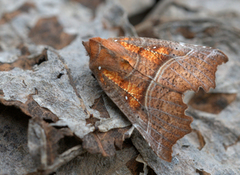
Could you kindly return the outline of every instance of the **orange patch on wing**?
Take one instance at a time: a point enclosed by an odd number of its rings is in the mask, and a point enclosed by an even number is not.
[[[130,51],[138,54],[145,58],[145,59],[158,65],[162,63],[166,58],[163,56],[169,54],[168,50],[166,48],[162,47],[155,49],[153,49],[153,51],[146,49],[139,47],[135,45],[129,44],[125,42],[120,42],[121,45],[126,49]],[[130,62],[132,59],[125,58],[126,60]],[[163,54],[165,55],[162,55]]]
[[[162,47],[158,47],[160,48],[153,49],[154,51],[159,53],[162,54],[168,55],[169,53],[167,49],[168,48]]]
[[[135,45],[129,44],[125,42],[120,42],[121,45],[126,49],[135,53],[138,53],[140,49],[141,48]]]
[[[122,41],[130,41],[128,40],[133,41],[134,41],[134,38],[125,37],[123,38],[117,38],[117,40]]]
[[[145,50],[141,52],[140,55],[147,59],[147,60],[156,64],[159,64],[161,61],[162,60],[158,58],[158,54],[150,51],[151,50]]]
[[[122,70],[131,72],[132,71],[132,67],[130,66],[129,61],[123,58],[125,61],[122,61],[120,64],[120,66]]]
[[[104,76],[105,76],[110,80],[116,84],[129,94],[128,98],[129,104],[131,107],[135,108],[140,106],[140,103],[138,102],[142,97],[142,96],[144,89],[140,87],[139,87],[135,84],[125,80],[120,76],[118,72],[109,71],[104,69],[102,72]]]
[[[133,97],[129,97],[129,103],[131,107],[136,108],[140,106],[139,102],[135,99]]]

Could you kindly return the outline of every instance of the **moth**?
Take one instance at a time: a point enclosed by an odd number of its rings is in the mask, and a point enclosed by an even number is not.
[[[207,92],[211,88],[215,88],[215,74],[217,66],[228,61],[228,57],[220,50],[204,46],[200,46],[170,41],[156,39],[136,37],[124,37],[104,39],[98,37],[90,39],[88,42],[82,42],[90,58],[89,66],[104,91],[128,118],[132,124],[141,134],[156,154],[162,159],[170,162],[172,158],[172,146],[181,138],[185,135],[191,132],[191,127],[192,117],[184,115],[187,107],[182,98],[184,92],[188,90],[198,91],[200,86]]]

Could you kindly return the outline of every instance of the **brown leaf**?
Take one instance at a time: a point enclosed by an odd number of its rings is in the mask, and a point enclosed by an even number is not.
[[[45,120],[50,122],[54,122],[58,121],[58,117],[49,110],[46,108],[42,108],[38,103],[34,101],[31,95],[30,95],[25,103],[23,103],[19,101],[8,101],[1,98],[0,99],[0,103],[1,103],[7,106],[15,106],[19,108],[27,115],[33,118],[41,118]]]
[[[124,134],[129,130],[129,126],[125,128],[113,129],[105,133],[102,133],[97,131],[93,133],[91,133],[87,135],[83,138],[83,148],[87,150],[89,152],[93,154],[100,153],[104,156],[111,156],[115,155],[116,151],[116,149],[122,149],[123,142],[125,137],[124,138]]]
[[[92,113],[88,119],[86,119],[86,124],[90,124],[94,126],[96,125],[94,124],[98,121],[100,121],[100,119],[93,117]]]
[[[22,110],[26,114],[32,118],[29,123],[28,136],[28,143],[31,152],[38,165],[38,167],[43,173],[46,170],[52,172],[56,170],[60,165],[69,161],[77,155],[75,155],[82,152],[76,149],[80,147],[81,141],[68,127],[63,125],[59,126],[52,126],[52,123],[58,122],[60,116],[55,114],[46,107],[41,107],[33,98],[33,96],[41,96],[41,94],[38,94],[38,90],[42,85],[36,87],[34,82],[33,87],[20,78],[20,86],[23,86],[25,88],[35,88],[35,92],[31,94],[31,92],[28,93],[27,100],[23,102],[18,99],[10,100],[4,97],[4,92],[8,90],[8,87],[7,87],[0,91],[0,103],[1,103],[7,106],[14,106]],[[33,64],[40,64],[42,60],[47,60],[47,54],[45,49],[41,55],[33,59],[29,59],[29,70]],[[76,94],[72,93],[75,95],[81,100],[81,98],[77,91],[70,74],[67,66],[64,65],[67,72],[68,80],[67,78],[66,83],[71,84],[71,89],[73,88]],[[9,64],[13,67],[18,66],[23,69],[28,66],[24,66],[28,60],[28,52],[24,52],[26,54],[22,60],[22,64],[16,64],[20,61],[18,59],[16,62]],[[54,76],[55,79],[51,80],[54,81],[59,76],[58,70]],[[57,103],[51,97],[47,100],[53,100],[50,102]],[[18,95],[22,93],[21,91],[18,91],[18,87],[16,87]],[[24,71],[33,73],[32,72],[36,73],[36,69],[33,71]],[[24,50],[28,50],[24,46],[20,46]],[[9,93],[11,97],[15,96]],[[48,87],[46,90],[51,91]],[[41,75],[45,75],[41,71]],[[9,87],[10,89],[14,87]],[[60,68],[63,70],[63,67]]]
[[[24,43],[22,43],[17,47],[21,52],[22,57],[24,55],[25,56],[26,54],[26,56],[30,55],[30,53],[28,48],[25,44],[24,46]]]
[[[238,137],[235,141],[234,143],[226,145],[227,144],[223,144],[223,145],[226,151],[229,147],[230,147],[235,145],[240,142],[240,136],[238,136]]]
[[[29,33],[29,36],[34,43],[38,44],[49,45],[55,48],[56,49],[61,49],[66,46],[70,44],[76,37],[76,35],[70,35],[66,33],[63,31],[63,27],[61,25],[58,21],[57,17],[53,17],[49,18],[45,18],[39,19],[35,26],[33,27]]]
[[[33,156],[33,157],[38,164],[38,168],[44,171],[45,170],[49,168],[56,160],[61,153],[75,146],[80,144],[80,143],[74,136],[74,135],[70,129],[66,128],[58,129],[52,126],[48,123],[42,120],[41,118],[35,117],[36,118],[32,118],[29,122],[28,134],[29,146],[30,151]],[[67,140],[69,142],[66,142],[66,138]]]
[[[139,175],[141,171],[142,173],[143,171],[143,166],[144,168],[143,163],[141,163],[137,161],[136,160],[137,156],[135,157],[129,161],[128,161],[126,165],[127,165],[128,169],[131,171],[132,175]]]
[[[99,111],[100,115],[100,117],[105,118],[110,118],[109,114],[105,106],[104,101],[102,96],[98,97],[100,98],[95,99],[95,100],[92,106],[91,107],[91,108],[96,110]]]
[[[200,131],[199,131],[195,129],[192,131],[195,132],[197,135],[199,143],[199,145],[198,149],[201,150],[202,150],[202,149],[205,145],[206,143],[203,136]]]
[[[56,129],[50,125],[46,122],[40,119],[35,117],[30,121],[29,125],[31,125],[31,123],[34,123],[34,125],[39,125],[44,131],[45,136],[46,140],[46,146],[45,150],[47,153],[47,164],[50,165],[53,163],[58,154],[57,150],[58,150],[59,147],[58,142],[60,139],[64,137],[64,135]],[[35,139],[30,140],[28,141],[32,141]],[[40,144],[42,141],[41,139]],[[43,147],[42,149],[44,149]],[[35,138],[36,140],[36,137]]]
[[[211,175],[211,174],[206,172],[206,171],[200,169],[196,169],[196,172],[200,174],[198,175]]]
[[[16,67],[26,70],[32,70],[32,67],[36,64],[40,64],[44,61],[47,61],[47,57],[46,50],[43,50],[42,54],[34,57],[30,59],[28,57],[29,52],[28,51],[27,47],[23,46],[20,46],[23,54],[23,56],[17,57],[19,58],[15,61],[11,63],[0,63],[0,71],[7,71],[11,70]]]
[[[11,20],[22,13],[28,13],[28,12],[31,8],[35,8],[35,5],[32,3],[27,2],[25,3],[20,7],[16,10],[15,11],[3,14],[2,18],[0,20],[0,25],[5,23]]]
[[[235,101],[237,94],[235,93],[206,93],[201,89],[196,93],[189,102],[189,105],[198,110],[203,111],[214,114],[218,114],[225,108],[234,101]]]
[[[187,39],[193,39],[194,38],[196,34],[192,31],[191,30],[189,27],[179,27],[177,30],[177,32],[181,33],[181,35],[185,37]]]

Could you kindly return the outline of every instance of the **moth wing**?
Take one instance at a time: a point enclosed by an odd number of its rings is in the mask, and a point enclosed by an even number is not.
[[[183,103],[182,94],[168,88],[161,86],[157,82],[152,82],[149,86],[144,101],[145,101],[144,106],[146,110],[148,117],[146,127],[141,127],[141,125],[136,125],[136,127],[142,134],[157,155],[167,161],[171,161],[172,157],[172,146],[181,138],[185,135],[191,132],[191,128],[190,125],[192,121],[192,117],[186,116],[184,112],[187,108],[187,105]]]
[[[192,90],[197,91],[201,86],[207,93],[210,88],[215,88],[215,75],[217,68],[217,66],[228,61],[228,57],[224,53],[217,49],[206,49],[200,46],[191,49],[186,55],[182,56],[175,56],[163,65],[162,69],[157,73],[156,81],[163,86],[170,88],[179,92],[184,92],[188,90]],[[169,78],[169,73],[171,75]]]
[[[153,81],[149,81],[146,77],[139,77],[139,73],[137,72],[131,75],[128,80],[133,83],[137,78],[138,83],[142,83],[149,84],[148,89],[143,99],[139,101],[135,98],[136,94],[132,93],[123,89],[122,87],[111,81],[106,81],[109,79],[103,75],[103,78],[105,78],[104,82],[108,82],[108,86],[104,89],[107,94],[122,111],[149,144],[156,154],[163,159],[167,161],[171,161],[172,146],[176,143],[177,139],[178,140],[191,131],[190,123],[192,122],[192,118],[184,114],[184,112],[187,107],[187,105],[183,103],[182,98],[182,94],[165,87],[163,87],[157,83]]]
[[[118,38],[109,40],[119,43],[124,47],[120,49],[113,47],[110,51],[114,51],[115,55],[119,55],[131,65],[132,69],[128,77],[124,79],[118,72],[108,72],[109,77],[111,77],[111,81],[107,81],[107,77],[102,76],[104,80],[99,81],[111,83],[106,86],[102,86],[108,95],[124,113],[149,144],[157,155],[167,161],[171,161],[172,146],[187,133],[191,132],[190,122],[192,122],[192,118],[183,114],[188,106],[182,102],[182,95],[185,91],[190,90],[198,91],[199,86],[208,91],[210,87],[215,87],[215,74],[217,66],[228,60],[227,56],[219,50],[175,42],[141,38]],[[146,85],[143,90],[134,90],[140,87],[134,85],[142,85]],[[104,45],[106,49],[111,46]],[[121,50],[121,54],[117,51]]]
[[[228,61],[228,57],[221,51],[217,49],[213,49],[209,47],[204,46],[200,46],[170,41],[156,39],[144,38],[119,38],[118,41],[128,51],[129,57],[128,61],[132,66],[143,74],[150,77],[163,86],[167,87],[179,92],[184,92],[188,90],[192,90],[197,91],[199,87],[202,87],[205,91],[209,91],[210,87],[215,88],[215,75],[217,68],[217,66]]]
[[[190,123],[192,122],[192,118],[185,115],[185,111],[188,106],[182,102],[182,93],[188,90],[192,90],[197,91],[201,86],[205,91],[209,91],[210,87],[215,88],[215,75],[218,65],[228,61],[227,56],[222,52],[220,50],[184,44],[172,43],[166,44],[167,45],[172,47],[170,53],[164,56],[169,58],[156,72],[155,76],[149,86],[145,97],[145,101],[144,105],[148,112],[148,126],[145,130],[138,126],[137,127],[147,141],[158,156],[163,158],[164,160],[171,161],[172,147],[176,142],[178,140],[191,131]],[[185,48],[185,53],[181,52],[180,57],[178,54],[180,48]],[[153,46],[149,45],[148,41],[148,48]]]

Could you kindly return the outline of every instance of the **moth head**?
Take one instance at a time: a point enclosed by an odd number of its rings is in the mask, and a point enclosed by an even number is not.
[[[126,51],[125,50],[121,45],[113,41],[108,39],[104,39],[97,37],[96,38],[92,38],[87,42],[83,42],[83,44],[90,58],[89,65],[89,67],[93,73],[97,78],[98,79],[101,74],[102,70],[106,70],[121,73],[123,64],[128,64],[128,62],[124,59],[123,58]]]

